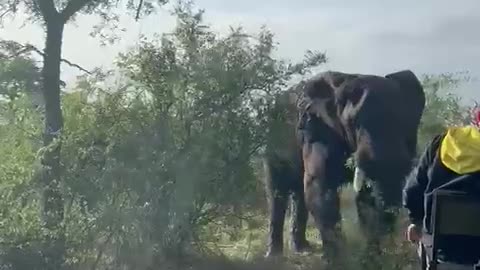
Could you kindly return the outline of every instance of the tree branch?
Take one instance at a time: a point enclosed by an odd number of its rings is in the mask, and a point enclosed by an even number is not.
[[[73,15],[84,7],[90,2],[93,0],[70,0],[66,6],[61,13],[62,19],[65,24]]]
[[[9,13],[14,12],[13,8],[10,7],[6,9],[0,13],[0,24],[5,16],[6,17]]]
[[[8,56],[7,58],[14,58],[27,53],[33,51],[37,53],[42,56],[44,56],[45,55],[43,51],[30,44],[22,45],[18,44],[21,46],[21,49],[14,53]],[[90,75],[93,73],[91,72],[77,64],[71,62],[71,61],[61,58],[61,62],[65,63],[70,66],[78,69],[81,71],[86,73]]]
[[[68,60],[61,58],[61,62],[65,63],[70,66],[78,69],[90,75],[92,74],[92,73],[79,65],[71,62]],[[26,48],[29,48],[30,51],[34,51],[41,55],[41,56],[45,56],[44,55],[43,51],[42,51],[34,46],[29,44],[25,45]]]
[[[51,21],[54,17],[59,15],[54,3],[53,0],[37,0],[37,3],[39,7],[41,13],[44,18],[45,22],[47,22]]]
[[[137,7],[135,20],[138,21],[139,19],[141,10],[144,0],[140,0],[138,7]]]

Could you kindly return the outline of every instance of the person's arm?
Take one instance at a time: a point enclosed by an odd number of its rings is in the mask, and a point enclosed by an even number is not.
[[[428,170],[434,159],[437,150],[444,135],[444,133],[435,137],[427,147],[421,156],[416,167],[408,179],[403,190],[403,207],[408,210],[408,216],[411,223],[421,226],[424,215],[424,192],[428,183]]]

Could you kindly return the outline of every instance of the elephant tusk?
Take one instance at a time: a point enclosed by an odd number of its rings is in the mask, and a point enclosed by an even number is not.
[[[353,184],[354,191],[357,193],[360,192],[364,185],[366,175],[365,177],[365,175],[363,171],[357,167],[355,167],[354,177]]]

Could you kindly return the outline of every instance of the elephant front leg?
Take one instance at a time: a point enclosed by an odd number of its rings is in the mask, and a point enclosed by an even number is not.
[[[384,252],[380,244],[382,239],[390,233],[393,227],[395,218],[380,204],[379,199],[375,196],[371,187],[365,187],[360,191],[358,192],[355,200],[356,202],[357,212],[361,229],[367,240],[367,245],[364,251],[364,262],[369,262],[366,264],[370,267],[377,267],[381,268],[381,262],[378,256]]]
[[[379,216],[380,212],[377,203],[377,201],[374,195],[371,187],[363,187],[356,195],[355,200],[360,228],[362,232],[365,236],[367,240],[367,245],[371,247],[378,245],[379,234],[381,230],[380,229],[380,218]]]
[[[343,181],[345,174],[345,159],[343,152],[338,150],[333,142],[328,145],[323,143],[315,142],[306,144],[303,149],[304,169],[304,190],[307,209],[312,215],[319,231],[324,250],[327,260],[332,261],[341,257],[340,251],[343,244],[341,230],[341,225],[340,202],[338,188]]]
[[[296,190],[292,195],[291,221],[292,225],[291,231],[292,249],[296,252],[302,252],[309,251],[311,247],[309,243],[306,239],[306,229],[308,217],[308,211],[306,207],[304,193],[302,186],[302,189]]]
[[[374,184],[374,186],[362,186],[355,189],[357,193],[355,198],[359,220],[364,234],[365,234],[370,241],[380,238],[392,232],[395,225],[396,218],[396,214],[390,211],[390,208],[395,208],[400,205],[401,197],[401,181],[380,181],[377,179]],[[362,169],[357,167],[354,182],[355,183],[365,182],[366,178],[365,174]]]
[[[310,176],[306,176],[305,196],[308,210],[312,215],[319,232],[325,254],[328,259],[333,259],[339,255],[342,237],[341,236],[341,229],[340,222],[341,220],[339,195],[337,189],[333,187],[327,188],[322,188],[319,179]]]
[[[288,198],[286,193],[281,193],[275,192],[272,196],[269,203],[270,205],[269,229],[268,242],[268,248],[267,252],[265,256],[270,257],[282,254],[283,250],[283,230]]]

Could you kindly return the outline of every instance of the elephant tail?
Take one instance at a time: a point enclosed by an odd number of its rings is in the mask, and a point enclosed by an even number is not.
[[[365,175],[363,171],[357,167],[355,167],[354,177],[353,182],[353,187],[355,192],[357,193],[361,191],[365,183]]]

